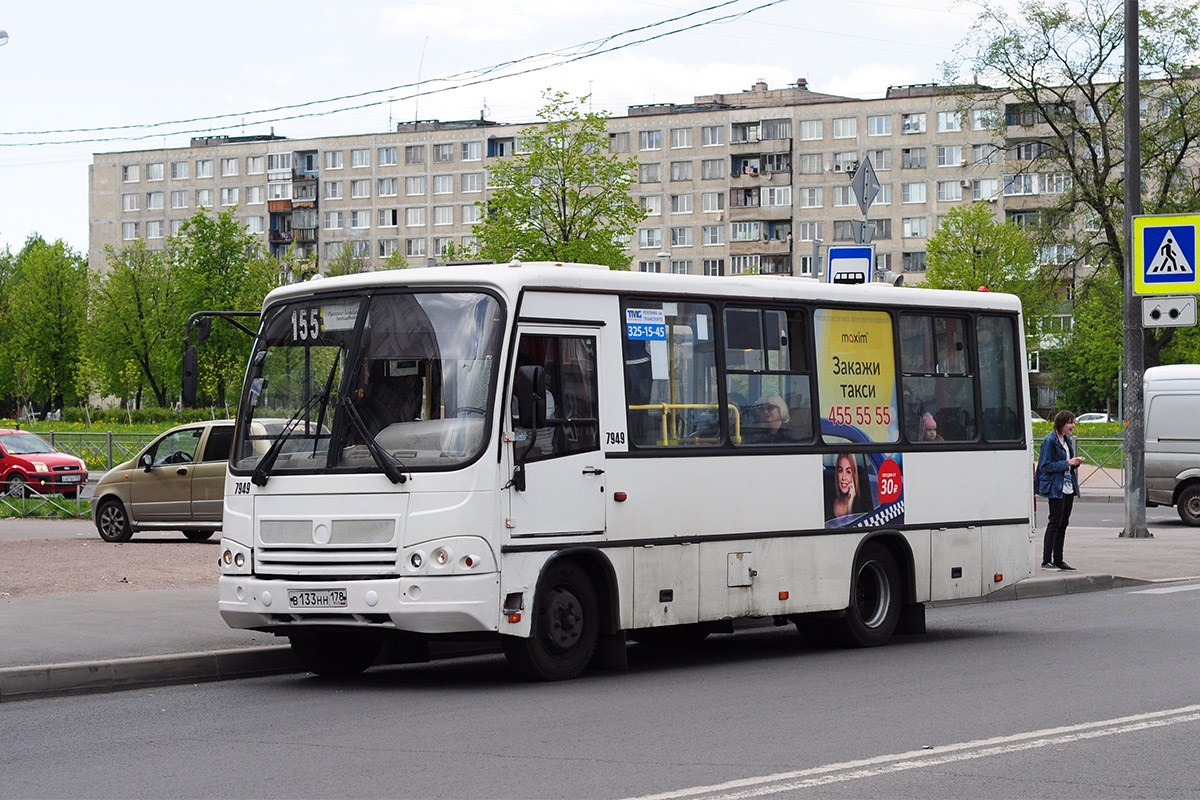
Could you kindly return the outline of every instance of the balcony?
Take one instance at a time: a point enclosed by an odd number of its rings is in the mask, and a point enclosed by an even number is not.
[[[792,148],[792,138],[783,138],[781,139],[758,139],[734,142],[730,142],[730,153],[737,155],[777,153],[790,152]]]
[[[269,234],[269,241],[273,244],[286,244],[293,241],[292,232],[290,231],[271,230]]]
[[[792,242],[784,237],[780,239],[764,239],[745,241],[729,240],[729,251],[731,255],[761,255],[764,259],[768,256],[775,257],[790,257],[792,249]]]
[[[272,213],[281,213],[290,212],[293,207],[291,198],[284,200],[268,200],[268,211]]]
[[[298,227],[291,230],[296,242],[303,243],[309,243],[317,241],[318,228],[314,227]]]

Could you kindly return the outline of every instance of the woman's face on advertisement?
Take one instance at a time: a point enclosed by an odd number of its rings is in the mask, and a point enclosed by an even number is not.
[[[838,489],[841,494],[848,494],[854,483],[854,470],[853,461],[847,457],[838,458],[836,470],[836,476]]]

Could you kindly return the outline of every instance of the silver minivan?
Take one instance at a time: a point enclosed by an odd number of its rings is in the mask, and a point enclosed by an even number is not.
[[[1181,519],[1189,525],[1200,526],[1200,364],[1184,364],[1147,368],[1144,375],[1146,501],[1148,506],[1175,506]]]

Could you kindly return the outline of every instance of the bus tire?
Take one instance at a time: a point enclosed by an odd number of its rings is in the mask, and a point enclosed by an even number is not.
[[[289,636],[291,648],[305,669],[321,677],[344,678],[356,676],[374,664],[382,648],[382,640],[376,637],[361,636],[350,633],[324,632]]]
[[[870,542],[863,547],[856,558],[851,581],[850,604],[843,619],[838,620],[834,632],[840,644],[847,647],[872,647],[885,644],[891,637],[898,623],[901,609],[901,582],[899,570],[890,551],[882,543]]]
[[[1180,493],[1176,506],[1178,515],[1183,522],[1191,526],[1200,526],[1200,484],[1191,484]]]
[[[582,569],[572,562],[560,561],[550,565],[539,582],[539,591],[534,603],[531,634],[529,638],[502,636],[505,655],[512,668],[525,678],[546,681],[567,680],[577,677],[587,666],[595,652],[599,635],[599,605],[592,581]]]

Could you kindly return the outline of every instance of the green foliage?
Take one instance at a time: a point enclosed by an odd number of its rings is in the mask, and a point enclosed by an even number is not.
[[[478,203],[484,219],[474,227],[480,257],[505,263],[513,259],[563,261],[605,264],[615,269],[628,269],[630,259],[622,242],[633,234],[646,212],[631,198],[629,191],[637,161],[610,154],[605,114],[581,111],[587,97],[572,100],[565,92],[544,91],[545,106],[537,113],[544,124],[524,130],[522,153],[493,162],[488,174],[494,192],[490,201]]]
[[[179,286],[172,278],[170,264],[162,252],[149,250],[140,238],[119,251],[106,247],[107,271],[93,276],[90,298],[90,335],[87,350],[88,362],[80,372],[94,376],[89,382],[98,391],[124,398],[138,396],[148,388],[159,406],[168,406],[177,394],[180,380],[180,344],[184,319],[179,310]]]
[[[356,255],[348,243],[344,243],[336,255],[326,265],[325,274],[330,277],[342,275],[354,274],[371,271],[364,256]]]
[[[1114,407],[1118,396],[1117,382],[1123,360],[1123,324],[1122,315],[1123,289],[1117,272],[1110,267],[1100,269],[1080,283],[1075,294],[1073,327],[1061,352],[1048,354],[1048,365],[1058,377],[1059,403],[1061,407],[1087,409]]]
[[[386,259],[383,268],[388,270],[397,269],[406,269],[410,266],[401,250],[396,248]]]
[[[1030,348],[1037,348],[1036,332],[1041,326],[1036,322],[1049,315],[1056,305],[1056,276],[1038,265],[1034,245],[1026,231],[1018,226],[997,221],[990,205],[985,202],[953,207],[941,221],[937,231],[927,242],[927,269],[925,285],[932,288],[974,291],[986,286],[988,290],[1014,294],[1021,298],[1028,329],[1027,341]]]
[[[17,396],[39,404],[45,411],[75,400],[77,369],[86,320],[87,280],[87,260],[60,240],[51,244],[35,234],[30,237],[16,259],[15,267],[6,280],[6,314],[11,333],[6,343],[10,349],[11,391]]]

